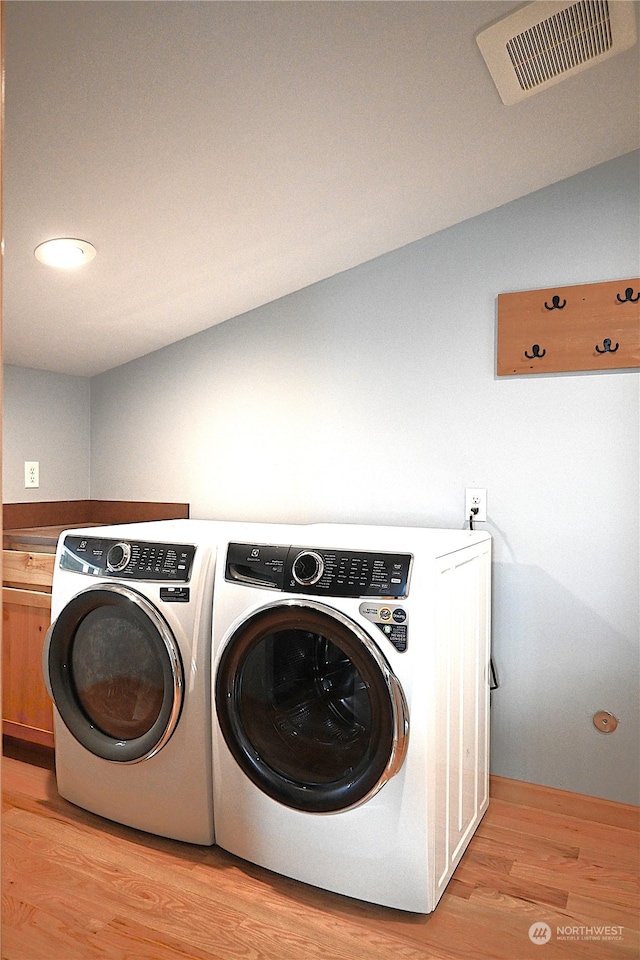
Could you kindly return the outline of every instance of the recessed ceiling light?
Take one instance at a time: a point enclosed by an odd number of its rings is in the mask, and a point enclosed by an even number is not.
[[[34,252],[36,259],[47,265],[62,268],[74,268],[90,262],[95,256],[97,251],[93,245],[86,241],[70,238],[58,238],[46,241],[39,245]]]

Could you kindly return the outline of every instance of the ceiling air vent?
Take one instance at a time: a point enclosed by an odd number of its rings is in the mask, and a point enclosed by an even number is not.
[[[633,46],[636,41],[635,1],[630,0],[583,0],[576,2],[551,2],[536,0],[486,29],[477,36],[477,42],[503,102],[511,104],[540,91],[563,79]]]

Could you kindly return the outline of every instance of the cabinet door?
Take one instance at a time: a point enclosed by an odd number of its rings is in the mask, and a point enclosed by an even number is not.
[[[29,742],[53,746],[53,714],[52,703],[47,693],[42,674],[42,653],[45,635],[50,623],[51,599],[50,594],[4,587],[3,592],[3,677],[2,682],[3,704],[3,733]]]

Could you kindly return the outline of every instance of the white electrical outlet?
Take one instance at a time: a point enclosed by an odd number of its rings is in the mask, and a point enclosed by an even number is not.
[[[39,488],[39,461],[24,461],[24,478],[25,488]]]
[[[487,492],[485,488],[467,488],[465,495],[465,519],[472,517],[474,521],[482,522],[486,522],[487,518]]]

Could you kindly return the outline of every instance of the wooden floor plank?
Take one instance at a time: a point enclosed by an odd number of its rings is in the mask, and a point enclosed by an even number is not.
[[[502,785],[512,799],[494,799],[435,912],[424,916],[388,909],[318,890],[247,863],[215,847],[206,848],[152,836],[104,820],[59,798],[52,770],[10,758],[4,760],[3,881],[3,960],[391,960],[625,960],[639,960],[638,833],[615,825],[615,811],[607,802],[602,823],[596,821],[597,802],[575,800],[576,817],[564,812],[559,797]],[[552,937],[544,946],[530,941],[530,927],[548,923]],[[618,939],[592,939],[596,926],[621,929]],[[625,809],[623,823],[634,823]]]
[[[570,816],[527,807],[519,807],[504,801],[491,799],[492,816],[488,822],[514,832],[522,838],[537,839],[551,843],[555,842],[578,848],[584,851],[600,852],[610,850],[616,854],[625,857],[631,862],[637,862],[640,833],[630,829],[592,821],[584,821]]]
[[[603,924],[620,925],[626,928],[627,935],[631,937],[635,936],[640,943],[640,911],[637,904],[628,907],[601,901],[591,896],[585,896],[575,893],[570,893],[567,902],[567,912],[580,924]],[[640,949],[638,954],[640,958]]]
[[[580,857],[578,860],[561,862],[550,868],[547,864],[515,862],[511,875],[527,885],[538,883],[542,884],[551,883],[568,894],[569,889],[574,893],[587,897],[597,888],[599,901],[632,909],[640,903],[640,881],[626,872],[617,872],[612,869],[604,869]]]
[[[540,879],[522,879],[514,868],[516,861],[504,862],[498,868],[494,857],[476,857],[471,850],[468,854],[457,868],[456,875],[459,880],[471,882],[486,889],[499,890],[514,897],[528,900],[533,899],[538,903],[561,908],[567,906],[568,892],[549,882],[547,870],[541,875],[547,877],[546,883]],[[561,865],[559,859],[556,866]]]

